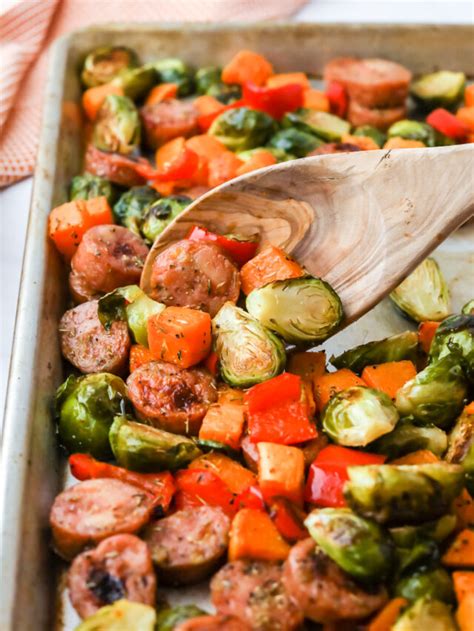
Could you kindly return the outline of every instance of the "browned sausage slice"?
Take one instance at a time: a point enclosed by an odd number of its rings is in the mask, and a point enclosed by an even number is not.
[[[351,99],[368,108],[387,107],[402,105],[407,97],[409,85],[412,77],[410,71],[400,64],[387,60],[375,58],[364,59],[346,58],[336,58],[326,65],[324,71],[324,77],[327,82],[336,81],[344,85]]]
[[[84,170],[90,173],[107,179],[116,184],[126,187],[130,187],[143,185],[146,181],[144,177],[137,173],[136,169],[137,165],[134,161],[119,154],[101,151],[89,143],[85,155]]]
[[[181,510],[150,525],[146,532],[145,538],[151,550],[152,558],[160,578],[168,584],[178,585],[195,583],[205,578],[214,570],[221,560],[227,549],[230,525],[230,520],[220,509],[208,506],[203,506],[196,508]]]
[[[322,623],[347,619],[361,619],[368,616],[383,606],[387,599],[387,592],[383,586],[367,591],[360,586],[320,549],[310,537],[298,543],[292,548],[284,566],[284,580],[286,587],[298,604],[305,617],[317,622]]]
[[[256,631],[291,631],[298,628],[302,621],[303,614],[294,603],[282,580],[282,567],[277,563],[261,561],[239,560],[226,565],[211,579],[211,598],[218,614],[236,616],[240,618]]]
[[[350,152],[361,151],[360,147],[357,146],[350,143],[332,143],[326,143],[318,147],[309,153],[307,157],[327,154],[342,153]]]
[[[169,363],[157,361],[147,363],[134,370],[127,380],[128,395],[139,417],[150,422],[154,425],[172,433],[197,435],[203,419],[210,405],[217,400],[217,392],[212,376],[206,370],[198,368],[184,369]]]
[[[114,322],[109,330],[105,329],[98,318],[97,311],[98,301],[94,300],[79,305],[65,312],[59,323],[59,330],[61,350],[64,357],[83,373],[109,372],[115,374],[122,374],[126,371],[130,346],[130,339],[127,323],[120,321]]]
[[[168,306],[180,306],[204,310],[214,316],[226,301],[236,302],[239,296],[240,286],[239,270],[217,245],[211,243],[182,240],[172,245],[158,255],[154,261],[151,276],[151,286],[150,295],[153,299],[162,302]]]
[[[406,117],[407,110],[405,105],[389,108],[378,109],[365,107],[352,99],[349,104],[348,115],[349,121],[355,126],[369,125],[384,131],[390,127],[393,123]]]
[[[68,572],[67,581],[70,599],[74,607],[81,618],[86,618],[92,615],[100,608],[122,598],[132,601],[154,606],[156,590],[156,579],[153,568],[150,552],[146,543],[134,535],[128,534],[120,534],[108,538],[101,542],[95,549],[81,553],[74,560]]]
[[[91,289],[97,292],[107,293],[119,287],[132,284],[139,284],[142,268],[148,253],[148,248],[141,238],[126,228],[114,225],[100,225],[91,228],[85,233],[71,261],[72,270],[81,276]]]
[[[141,489],[119,480],[102,478],[83,481],[65,490],[56,497],[50,512],[50,519],[55,547],[59,554],[67,559],[71,559],[87,546],[96,544],[110,536],[122,533],[134,533],[141,529],[149,520],[153,509],[153,498]]]
[[[91,287],[87,281],[83,276],[72,270],[70,271],[69,278],[69,287],[71,295],[75,303],[80,304],[92,300],[100,298],[102,294]]]
[[[187,620],[180,624],[175,629],[175,631],[251,631],[250,627],[240,619],[233,616],[217,616],[201,616]]]
[[[148,143],[154,149],[168,141],[179,136],[183,136],[188,137],[198,132],[198,114],[191,103],[189,103],[175,99],[168,99],[159,103],[144,106],[140,112],[145,131],[145,135]]]

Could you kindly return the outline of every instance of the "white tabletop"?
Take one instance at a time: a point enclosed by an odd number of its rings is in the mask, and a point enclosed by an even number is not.
[[[0,410],[3,410],[10,354],[14,327],[17,298],[32,185],[31,177],[0,192],[0,284],[2,292],[0,307]],[[326,22],[350,22],[443,23],[463,23],[472,24],[474,20],[474,3],[470,0],[389,0],[313,0],[294,17],[295,21]]]

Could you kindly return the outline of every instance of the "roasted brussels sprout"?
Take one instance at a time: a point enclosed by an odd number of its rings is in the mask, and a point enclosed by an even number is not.
[[[222,82],[218,82],[210,86],[207,91],[206,94],[215,98],[219,101],[224,104],[229,104],[234,102],[240,99],[242,95],[242,91],[240,85],[236,85],[228,84]]]
[[[436,133],[433,127],[426,123],[420,121],[405,119],[393,123],[387,132],[388,137],[399,137],[410,140],[416,140],[422,142],[429,147],[434,147],[437,143]]]
[[[156,613],[154,607],[122,599],[115,602],[111,605],[104,606],[77,626],[74,631],[155,631],[156,617]]]
[[[214,347],[219,359],[222,378],[231,385],[238,387],[248,387],[274,377],[284,369],[286,358],[284,346],[277,336],[267,329],[243,310],[237,307],[232,302],[226,302],[215,316],[212,323],[212,329],[214,340]]]
[[[246,162],[252,158],[257,152],[262,151],[269,152],[276,158],[277,162],[285,162],[292,159],[296,159],[296,156],[287,153],[281,149],[278,149],[267,145],[264,147],[259,147],[241,152],[237,154],[238,158]]]
[[[115,190],[112,184],[107,180],[98,176],[85,172],[84,174],[75,176],[71,181],[70,196],[70,200],[75,200],[80,199],[87,200],[101,196],[105,196],[110,205],[113,203],[116,196]]]
[[[378,524],[360,517],[349,509],[343,508],[324,508],[312,511],[305,520],[305,525],[308,529],[312,537],[328,556],[350,575],[361,581],[366,581],[376,579],[383,581],[388,575],[391,569],[394,549],[393,543],[387,533],[382,530]]]
[[[416,332],[408,331],[380,340],[367,343],[348,350],[336,357],[332,356],[329,361],[337,368],[348,368],[360,374],[364,368],[369,365],[394,361],[409,360],[416,361],[418,350],[418,336]]]
[[[359,514],[382,524],[398,525],[415,524],[433,520],[448,512],[451,503],[461,492],[464,482],[464,474],[461,466],[441,462],[432,464],[414,465],[372,465],[348,467],[349,482],[345,484],[344,495],[350,507]]]
[[[392,627],[392,631],[457,631],[457,626],[452,616],[449,606],[443,602],[426,598],[421,598],[403,612],[396,622]]]
[[[363,136],[367,137],[372,138],[379,147],[383,147],[386,141],[386,134],[380,130],[376,128],[369,125],[365,125],[356,127],[352,134],[356,136]]]
[[[463,315],[474,315],[474,299],[472,300],[471,300],[463,306],[461,311]]]
[[[136,342],[144,346],[148,347],[147,321],[150,316],[159,314],[165,309],[165,305],[153,300],[136,285],[132,285],[119,288],[105,295],[99,299],[98,308],[98,316],[103,326],[108,330],[114,321],[119,320],[126,321],[133,335]]]
[[[446,461],[452,463],[461,464],[465,472],[466,481],[466,485],[470,493],[474,495],[474,413],[470,412],[469,408],[465,408],[449,435],[448,446],[448,450],[445,456]]]
[[[412,548],[417,542],[422,540],[426,541],[429,540],[438,544],[442,543],[446,538],[450,536],[457,526],[457,518],[455,514],[447,514],[434,521],[428,522],[415,526],[401,526],[390,529],[390,533],[397,547],[404,548]],[[437,553],[431,560],[437,561],[439,557],[439,548]]]
[[[269,115],[263,112],[251,109],[247,107],[240,107],[225,111],[214,120],[208,132],[224,144],[228,149],[238,152],[264,145],[269,138],[274,132],[276,128],[276,123]]]
[[[183,195],[174,195],[167,197],[161,198],[148,207],[141,227],[141,232],[145,239],[151,243],[156,239],[167,226],[172,221],[192,202],[192,199]]]
[[[400,388],[397,393],[395,403],[401,417],[409,417],[419,424],[432,424],[442,428],[448,428],[462,410],[463,404],[467,391],[466,380],[456,352],[442,358],[430,364]]]
[[[425,569],[439,562],[440,555],[438,546],[434,540],[426,537],[416,536],[409,546],[402,546],[396,545],[395,557],[396,559],[396,571],[394,576],[398,579],[402,576],[406,576],[410,572],[416,571],[421,568]],[[389,530],[392,533],[394,529]]]
[[[87,56],[84,62],[81,77],[82,83],[88,88],[98,86],[109,82],[125,70],[132,68],[138,65],[138,59],[136,53],[131,49],[124,47],[100,47],[90,52]]]
[[[339,141],[343,135],[350,133],[350,123],[332,114],[307,108],[303,108],[294,112],[290,112],[285,115],[282,120],[282,124],[284,128],[294,127],[308,133],[314,134],[319,137],[330,142],[333,141]]]
[[[151,64],[157,73],[161,83],[175,83],[178,87],[178,95],[182,97],[190,95],[194,90],[194,72],[191,67],[186,64],[181,60],[176,58],[169,58],[154,62]]]
[[[164,609],[157,614],[157,618],[156,631],[172,631],[181,623],[192,618],[207,615],[205,611],[194,605],[179,605],[179,606]]]
[[[419,427],[409,422],[403,421],[398,423],[394,430],[380,438],[371,445],[371,451],[386,455],[390,459],[394,459],[411,452],[423,449],[429,450],[439,457],[446,451],[448,443],[447,435],[444,431],[433,425],[427,425]]]
[[[129,229],[136,234],[141,234],[141,228],[145,214],[150,206],[155,202],[161,198],[160,194],[152,188],[148,186],[136,186],[123,193],[115,204],[113,208],[114,215],[121,224]]]
[[[306,277],[273,282],[252,291],[246,299],[246,305],[248,312],[262,324],[282,337],[288,342],[297,343],[311,343],[322,342],[334,333],[342,320],[343,314],[342,304],[338,296],[329,284],[319,278]]]
[[[77,378],[71,375],[66,380],[56,391],[55,404],[59,438],[63,446],[70,452],[86,452],[98,458],[111,456],[108,434],[115,415],[121,412],[125,403],[126,391],[125,383],[117,376],[107,373],[98,373]]]
[[[432,109],[439,106],[447,107],[451,107],[461,100],[464,91],[466,76],[461,72],[439,71],[430,74],[424,75],[411,84],[411,93],[418,103],[422,105],[428,109]]]
[[[436,332],[431,345],[429,356],[429,361],[432,362],[445,357],[453,353],[458,355],[458,359],[461,364],[468,379],[474,383],[474,315],[466,315],[462,314],[448,317],[441,323]]]
[[[452,603],[454,599],[454,592],[452,580],[448,572],[441,567],[433,568],[415,571],[410,575],[403,577],[397,582],[394,588],[395,596],[402,597],[411,602],[415,601],[422,597],[427,597],[448,603]]]
[[[221,83],[221,68],[216,66],[209,66],[207,67],[203,67],[197,70],[195,76],[195,85],[196,93],[200,95],[206,94],[209,88],[214,85]]]
[[[300,158],[305,156],[314,149],[323,144],[323,141],[318,138],[314,135],[296,128],[289,127],[289,128],[278,131],[268,142],[268,146],[274,148],[282,150],[288,154],[290,154]]]
[[[149,64],[124,71],[112,81],[113,84],[122,88],[126,96],[134,101],[138,100],[144,97],[157,82],[158,78],[157,74],[153,66]]]
[[[450,314],[450,295],[448,287],[441,271],[435,260],[431,258],[427,258],[390,294],[390,298],[402,313],[416,322],[421,322],[426,320],[441,321]]]
[[[130,420],[122,416],[116,416],[109,433],[109,438],[114,456],[120,465],[134,471],[146,471],[151,472],[165,470],[174,470],[184,467],[202,454],[202,453],[193,440],[177,434],[173,434],[160,429]]]
[[[138,113],[135,106],[131,100],[127,97],[115,95],[108,95],[105,100],[99,111],[94,128],[93,137],[93,143],[95,147],[103,151],[118,153],[126,155],[137,149],[140,142],[140,122]]]

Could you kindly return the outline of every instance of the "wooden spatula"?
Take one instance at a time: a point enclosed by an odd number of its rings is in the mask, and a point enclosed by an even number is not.
[[[474,144],[446,147],[371,151],[317,156],[278,164],[243,176],[217,187],[191,204],[156,240],[146,260],[141,282],[143,290],[148,291],[153,261],[160,252],[172,243],[185,237],[193,225],[200,225],[221,234],[236,233],[246,236],[259,234],[262,242],[270,242],[291,254],[313,275],[327,280],[338,293],[343,303],[347,324],[357,319],[369,310],[394,288],[435,248],[451,233],[474,214]]]

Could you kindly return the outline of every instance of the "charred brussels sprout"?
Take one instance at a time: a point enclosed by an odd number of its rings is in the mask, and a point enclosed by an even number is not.
[[[441,601],[435,600],[428,598],[421,598],[403,612],[391,629],[393,631],[457,631],[457,627],[451,613],[449,606]]]
[[[422,105],[427,109],[432,109],[439,106],[450,107],[454,105],[461,100],[464,91],[466,76],[461,72],[439,71],[431,74],[424,75],[420,78],[412,83],[411,88],[411,93],[418,103]]]
[[[122,88],[126,96],[134,101],[138,100],[144,97],[157,82],[158,78],[155,70],[152,65],[148,64],[140,67],[127,70],[123,72],[113,80],[113,84]]]
[[[87,200],[101,196],[105,196],[110,205],[112,204],[116,196],[114,187],[108,180],[86,172],[84,174],[75,176],[71,181],[70,196],[70,200],[75,200],[80,199]]]
[[[151,243],[159,236],[171,221],[173,221],[192,201],[190,197],[176,195],[162,198],[154,202],[147,210],[142,222],[141,231],[143,237]]]
[[[195,83],[196,93],[200,95],[206,94],[209,88],[214,85],[221,83],[221,68],[216,66],[207,66],[209,67],[204,67],[197,70],[195,76]]]
[[[157,614],[157,618],[156,631],[172,631],[181,623],[187,620],[200,616],[207,615],[205,611],[194,605],[181,605],[172,608],[168,608],[161,611]]]
[[[362,447],[393,430],[398,421],[398,412],[388,396],[381,391],[361,386],[353,386],[333,396],[324,409],[322,415],[322,424],[323,428],[333,441],[340,445],[355,447]]]
[[[466,485],[470,493],[474,495],[474,412],[470,412],[467,406],[457,421],[449,436],[448,445],[448,450],[445,456],[446,461],[462,465],[465,472],[466,480]]]
[[[390,459],[394,459],[402,456],[408,453],[424,449],[429,450],[439,457],[447,450],[447,435],[444,431],[433,425],[428,425],[419,427],[409,422],[399,422],[393,431],[380,438],[371,445],[371,450],[385,455]]]
[[[296,159],[294,155],[285,153],[282,149],[278,149],[267,145],[268,146],[262,147],[258,147],[238,153],[237,157],[245,162],[249,160],[257,153],[263,151],[271,153],[275,158],[279,162],[285,162],[292,159]]]
[[[246,306],[249,313],[266,327],[283,337],[287,342],[300,343],[309,343],[322,342],[334,333],[342,320],[343,314],[342,304],[338,296],[329,284],[317,278],[307,277],[273,282],[252,291],[246,299]]]
[[[145,214],[150,206],[155,202],[161,198],[160,194],[152,188],[148,186],[138,186],[131,188],[122,194],[119,199],[115,204],[113,210],[115,216],[120,223],[136,234],[141,234],[141,228]]]
[[[449,427],[462,410],[463,404],[467,391],[466,380],[457,354],[451,354],[429,365],[398,390],[396,397],[395,404],[402,417],[409,417],[419,424],[433,424],[442,428]]]
[[[284,128],[294,127],[308,133],[313,134],[327,141],[339,141],[343,135],[350,133],[350,123],[332,114],[327,113],[306,108],[302,108],[294,112],[287,113],[282,120],[282,124]]]
[[[380,340],[361,345],[347,351],[336,357],[332,356],[329,361],[337,368],[348,368],[357,373],[361,373],[364,368],[369,365],[395,361],[408,360],[416,361],[418,350],[418,336],[416,332],[408,331]]]
[[[461,492],[464,482],[462,466],[440,463],[417,465],[379,465],[353,466],[348,468],[349,481],[344,488],[344,495],[350,507],[359,514],[382,524],[398,525],[415,524],[433,520],[448,512],[451,503]]]
[[[437,143],[436,133],[433,127],[426,123],[414,120],[405,119],[396,122],[388,129],[387,134],[389,138],[394,137],[399,137],[411,140],[416,140],[422,142],[429,147],[434,147]]]
[[[401,526],[390,529],[390,533],[397,547],[405,548],[412,547],[420,540],[429,540],[438,544],[442,543],[445,539],[451,535],[457,526],[457,518],[455,514],[447,514],[434,521],[428,522],[415,526]],[[438,562],[439,556],[439,548],[437,554],[431,559]]]
[[[474,315],[474,299],[472,300],[471,300],[463,306],[461,311],[463,315]]]
[[[432,362],[443,358],[452,354],[457,354],[459,361],[462,365],[466,375],[471,382],[474,382],[474,315],[454,315],[446,319],[441,323],[436,332],[431,345],[429,356],[429,361]]]
[[[55,400],[55,404],[60,442],[71,452],[83,452],[91,454],[98,458],[109,457],[111,453],[108,436],[109,430],[115,415],[121,411],[125,403],[126,391],[125,383],[117,376],[107,373],[97,373],[78,378],[71,376],[57,389]]]
[[[390,298],[402,313],[416,322],[421,322],[426,320],[441,321],[450,314],[450,295],[448,287],[441,271],[436,261],[431,258],[427,258],[390,294]]]
[[[175,83],[178,87],[178,95],[182,97],[190,95],[194,90],[194,72],[191,67],[186,64],[181,60],[177,58],[168,58],[153,63],[152,65],[158,75],[160,83]]]
[[[115,95],[108,95],[100,109],[94,128],[93,137],[93,142],[94,146],[103,151],[113,152],[126,155],[137,149],[140,142],[140,122],[138,113],[135,106],[131,100],[127,97]]]
[[[423,568],[432,567],[434,564],[439,562],[440,555],[438,546],[435,541],[426,537],[416,536],[409,546],[400,546],[396,543],[395,559],[396,557],[396,571],[395,576],[398,578],[410,572]],[[393,529],[390,531],[392,535]]]
[[[156,613],[153,607],[136,602],[121,599],[112,604],[101,608],[95,613],[77,626],[74,631],[155,631],[156,617]]]
[[[130,470],[137,471],[151,472],[165,470],[175,470],[186,466],[193,460],[203,454],[193,440],[180,435],[170,433],[144,424],[129,420],[122,416],[116,416],[109,433],[109,438],[113,453],[119,464]]]
[[[138,65],[138,58],[134,51],[125,47],[100,47],[90,52],[87,56],[84,62],[81,77],[82,83],[88,88],[98,86],[110,82],[123,71],[134,67]]]
[[[282,150],[288,154],[293,155],[300,158],[305,156],[324,142],[312,134],[311,134],[292,127],[280,130],[268,140],[268,146],[274,148]]]
[[[214,136],[230,150],[238,152],[264,145],[270,136],[274,133],[276,126],[275,121],[266,113],[244,107],[240,107],[225,111],[214,120],[208,132],[210,134]]]
[[[227,301],[214,318],[212,324],[215,350],[219,358],[221,374],[223,379],[231,385],[238,387],[247,387],[262,382],[275,376],[283,370],[286,360],[285,349],[279,338],[244,311]]]
[[[383,132],[376,128],[369,125],[363,125],[356,128],[352,133],[356,136],[363,136],[367,137],[372,138],[379,147],[383,147],[386,141],[386,136]]]
[[[382,530],[378,524],[358,516],[349,509],[341,508],[325,508],[312,511],[305,520],[305,525],[308,529],[312,537],[328,556],[350,575],[361,581],[382,580],[389,575],[392,563],[394,547],[389,535]]]
[[[224,104],[229,104],[234,102],[240,99],[242,95],[241,87],[238,85],[227,84],[220,82],[210,86],[207,91],[206,94],[215,98],[219,101]]]
[[[401,578],[395,585],[394,592],[396,596],[402,597],[411,602],[415,601],[422,597],[426,597],[449,603],[454,602],[454,593],[453,584],[450,576],[447,571],[440,567],[415,571],[411,575]]]

